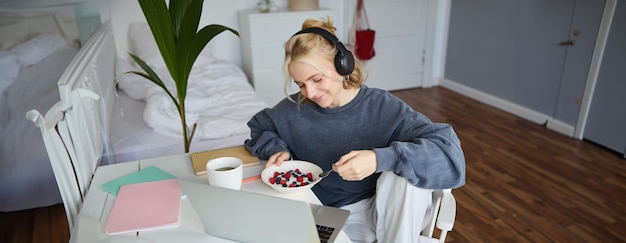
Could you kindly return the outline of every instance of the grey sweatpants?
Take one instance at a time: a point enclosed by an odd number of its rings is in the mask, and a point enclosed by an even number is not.
[[[392,172],[383,172],[377,182],[376,196],[342,207],[344,209],[350,210],[350,215],[343,229],[352,242],[377,242],[381,243],[402,242],[419,242],[420,234],[423,229],[426,225],[431,214],[432,194],[433,190],[418,188],[409,183],[406,179],[396,175]]]

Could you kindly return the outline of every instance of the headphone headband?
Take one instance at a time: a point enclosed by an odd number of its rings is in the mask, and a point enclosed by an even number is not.
[[[296,33],[294,36],[299,34],[310,33],[314,33],[320,35],[324,37],[333,43],[333,44],[338,43],[340,42],[336,36],[328,31],[322,28],[318,27],[311,27],[309,28],[303,29]]]
[[[319,35],[323,37],[333,43],[337,50],[334,61],[335,67],[337,71],[340,75],[344,76],[348,75],[352,73],[354,69],[355,62],[353,54],[341,43],[335,35],[328,31],[322,28],[316,27],[311,27],[309,28],[303,29],[294,34],[293,36],[306,33],[314,33]]]

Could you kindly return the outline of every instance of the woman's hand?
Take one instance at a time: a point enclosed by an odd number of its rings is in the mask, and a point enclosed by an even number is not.
[[[356,150],[348,153],[341,157],[337,162],[333,164],[333,170],[339,174],[344,180],[352,181],[356,181],[361,180],[372,174],[376,171],[377,166],[376,153],[372,150]]]
[[[272,164],[276,164],[276,166],[280,166],[286,160],[290,159],[291,156],[289,152],[285,151],[281,151],[270,156],[267,161],[265,165],[265,167],[268,167],[272,165]]]

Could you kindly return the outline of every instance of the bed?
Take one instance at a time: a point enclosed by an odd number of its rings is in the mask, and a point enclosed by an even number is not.
[[[59,99],[59,93],[56,85],[59,78],[78,51],[79,36],[72,9],[62,7],[40,8],[34,10],[0,10],[0,86],[0,132],[2,139],[0,143],[0,211],[13,211],[58,203],[60,198],[39,130],[34,128],[33,124],[25,118],[25,113],[31,109],[46,110]]]
[[[215,57],[204,50],[194,65],[190,76],[186,103],[187,121],[190,127],[195,122],[197,126],[190,148],[191,152],[243,144],[244,140],[249,137],[249,129],[246,124],[254,114],[267,106],[257,95],[240,67]],[[117,88],[112,115],[111,130],[111,138],[116,163],[184,152],[180,122],[177,112],[170,99],[162,89],[142,77],[132,74],[124,74],[128,70],[142,70],[126,57],[116,57],[116,75]],[[134,22],[129,24],[129,36],[130,50],[144,60],[161,76],[166,84],[173,89],[173,83],[161,58],[155,43],[151,41],[152,35],[146,22]]]
[[[94,153],[101,158],[101,164],[119,163],[174,154],[184,153],[180,122],[169,99],[164,98],[164,92],[157,86],[133,74],[124,74],[130,70],[141,70],[124,54],[131,52],[141,57],[159,73],[166,73],[165,69],[159,61],[159,56],[145,20],[128,18],[121,20],[103,9],[102,26],[80,49],[75,56],[69,56],[64,69],[57,68],[57,75],[44,85],[25,85],[33,93],[44,90],[56,94],[35,99],[39,106],[26,106],[10,114],[10,120],[22,120],[22,132],[12,132],[25,144],[3,142],[0,181],[0,211],[11,211],[58,204],[61,200],[39,130],[30,122],[24,118],[27,111],[33,108],[44,114],[51,105],[60,100],[65,109],[70,109],[83,99],[72,97],[77,89],[89,90],[98,95],[90,114],[99,123],[97,127],[84,131],[82,127],[75,127],[75,132],[87,132],[102,139],[101,143],[92,143]],[[189,152],[208,150],[242,144],[251,135],[246,124],[253,114],[268,106],[257,95],[239,66],[210,53],[215,47],[204,50],[191,72],[187,100],[187,119],[198,124]],[[5,159],[5,151],[17,151],[20,155]],[[117,15],[125,12],[110,10]]]

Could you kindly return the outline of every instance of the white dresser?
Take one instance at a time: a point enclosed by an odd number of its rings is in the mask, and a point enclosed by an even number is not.
[[[329,16],[334,19],[333,10],[301,11],[297,11],[279,10],[268,13],[261,13],[255,9],[238,11],[239,19],[240,35],[242,46],[242,65],[244,70],[259,96],[272,106],[285,97],[283,89],[284,85],[284,76],[282,71],[282,67],[284,58],[284,48],[283,46],[287,39],[301,29],[302,22],[309,18],[320,19]],[[292,90],[293,93],[298,90]]]

